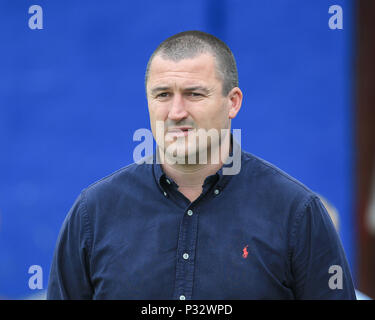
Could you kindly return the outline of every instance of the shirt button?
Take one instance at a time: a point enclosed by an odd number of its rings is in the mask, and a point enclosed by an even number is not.
[[[220,193],[219,189],[215,189],[214,192],[215,195],[218,195]]]
[[[192,210],[188,210],[187,213],[190,217],[191,216],[193,215],[193,211]]]
[[[166,179],[166,181],[168,184],[172,184],[171,183],[169,179]]]
[[[180,295],[179,299],[181,300],[185,300],[187,298],[183,295]]]
[[[165,197],[167,197],[167,193],[165,192],[163,193]]]
[[[183,254],[183,259],[187,260],[189,257],[190,256],[186,253]]]

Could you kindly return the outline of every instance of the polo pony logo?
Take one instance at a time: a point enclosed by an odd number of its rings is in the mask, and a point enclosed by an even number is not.
[[[248,245],[247,245],[243,248],[243,252],[242,256],[245,260],[248,256],[248,250],[247,252]]]

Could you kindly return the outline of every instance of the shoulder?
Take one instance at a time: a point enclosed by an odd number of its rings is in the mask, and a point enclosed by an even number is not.
[[[85,198],[89,200],[106,198],[116,196],[116,194],[126,194],[127,191],[130,191],[136,187],[141,187],[145,185],[149,184],[149,179],[152,178],[153,173],[151,164],[144,163],[140,164],[136,163],[132,163],[119,169],[104,177],[94,182],[85,188],[82,192]]]
[[[244,151],[242,153],[243,158],[242,162],[243,164],[243,168],[241,168],[246,176],[253,179],[260,179],[265,182],[272,183],[271,187],[272,186],[276,187],[280,185],[286,186],[288,190],[301,192],[305,194],[314,194],[313,191],[300,181],[293,177],[289,174],[284,171],[273,164],[263,159],[248,152]]]
[[[258,196],[268,202],[275,202],[276,206],[280,208],[284,208],[291,212],[301,211],[308,206],[311,201],[319,200],[317,194],[300,181],[273,164],[255,155],[245,151],[242,151],[242,164],[241,173],[247,184],[251,185],[250,190],[255,190]]]

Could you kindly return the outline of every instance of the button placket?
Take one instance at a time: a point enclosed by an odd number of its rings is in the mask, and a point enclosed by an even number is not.
[[[191,209],[185,210],[185,213],[182,218],[182,221],[180,227],[180,233],[178,243],[178,249],[177,247],[178,256],[176,260],[176,279],[175,292],[174,294],[175,298],[179,299],[179,297],[183,295],[186,299],[190,299],[192,294],[193,281],[194,269],[195,264],[194,263],[195,258],[194,257],[196,244],[197,234],[197,229],[198,217],[195,212]]]

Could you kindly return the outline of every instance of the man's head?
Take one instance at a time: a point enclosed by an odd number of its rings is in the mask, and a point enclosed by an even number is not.
[[[145,79],[151,126],[155,139],[159,146],[164,145],[166,149],[169,142],[175,139],[184,139],[185,155],[198,152],[200,147],[189,149],[188,137],[191,133],[186,134],[173,132],[179,128],[202,129],[208,131],[214,129],[220,134],[221,129],[230,129],[230,120],[235,117],[240,108],[242,100],[242,93],[238,86],[238,78],[236,65],[233,55],[230,50],[222,41],[211,35],[198,31],[187,31],[175,35],[162,42],[155,51],[148,62]],[[163,144],[157,136],[156,127],[157,121],[164,123],[166,133]],[[220,141],[210,141],[207,146],[209,150],[221,142]]]
[[[238,87],[238,73],[235,59],[229,47],[222,41],[213,35],[199,31],[185,31],[172,36],[163,41],[156,49],[151,56],[146,67],[145,80],[145,86],[147,91],[147,84],[151,65],[155,56],[159,55],[165,59],[177,62],[186,59],[190,59],[204,53],[208,53],[215,57],[216,70],[218,78],[222,80],[222,93],[225,97],[233,87]]]

